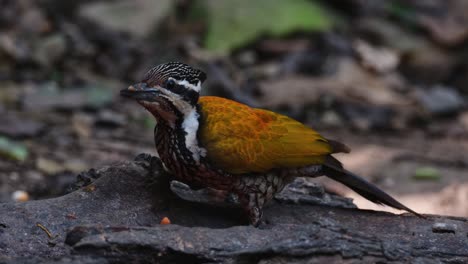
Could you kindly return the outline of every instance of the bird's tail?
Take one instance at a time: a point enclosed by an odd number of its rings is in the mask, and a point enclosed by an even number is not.
[[[370,183],[364,179],[342,168],[341,163],[337,160],[330,156],[330,158],[322,167],[323,174],[345,185],[353,190],[365,198],[377,204],[384,204],[394,208],[407,211],[412,213],[420,217],[424,218],[425,217],[417,213],[399,202],[388,194],[383,191],[374,185]]]

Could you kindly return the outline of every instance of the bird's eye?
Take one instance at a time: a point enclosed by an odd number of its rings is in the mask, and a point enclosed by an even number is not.
[[[168,79],[165,84],[165,88],[171,90],[175,88],[176,86],[176,82],[172,79]]]

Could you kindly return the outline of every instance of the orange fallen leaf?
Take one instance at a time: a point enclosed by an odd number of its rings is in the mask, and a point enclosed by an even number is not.
[[[164,217],[161,221],[160,224],[162,225],[166,225],[171,224],[171,222],[169,218],[168,217]]]

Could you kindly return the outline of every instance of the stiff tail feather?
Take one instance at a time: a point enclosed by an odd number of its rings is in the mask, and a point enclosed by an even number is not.
[[[384,204],[394,208],[407,211],[412,213],[417,216],[424,218],[425,217],[417,213],[399,202],[388,194],[383,191],[374,185],[362,178],[342,168],[340,164],[337,160],[330,156],[334,160],[330,162],[326,162],[322,169],[323,173],[327,176],[345,185],[353,190],[365,198],[377,204]]]

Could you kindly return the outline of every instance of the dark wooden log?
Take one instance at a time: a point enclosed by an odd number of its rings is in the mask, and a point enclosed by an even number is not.
[[[81,176],[82,181],[87,181],[87,177],[97,179],[69,194],[58,198],[20,203],[0,204],[0,263],[93,263],[116,262],[125,263],[129,261],[173,263],[180,260],[186,263],[224,262],[235,263],[259,262],[266,263],[309,263],[362,261],[366,262],[389,261],[426,263],[444,261],[456,263],[468,263],[468,219],[442,216],[429,216],[426,220],[408,214],[402,215],[355,209],[350,200],[325,193],[320,187],[300,180],[294,183],[265,209],[264,217],[265,221],[259,228],[244,225],[241,211],[233,206],[227,208],[185,201],[170,191],[169,176],[162,171],[157,159],[139,161],[116,164]],[[183,193],[185,199],[197,200],[196,195],[204,195],[202,191]],[[171,219],[172,225],[159,225],[163,217]]]

